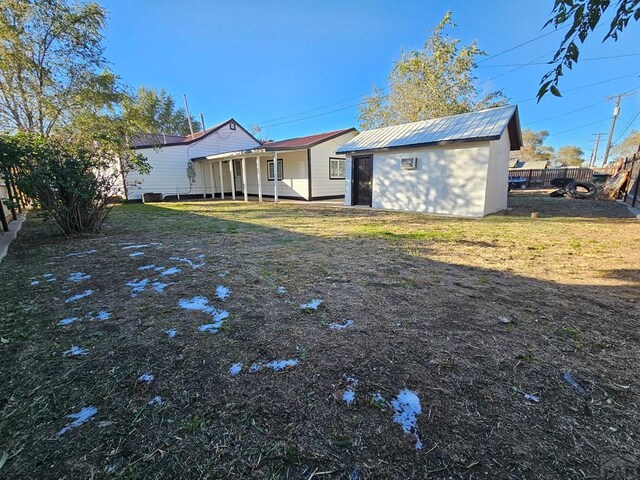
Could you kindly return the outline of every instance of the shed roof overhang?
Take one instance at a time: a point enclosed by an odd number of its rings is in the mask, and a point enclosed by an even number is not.
[[[271,148],[259,147],[259,148],[215,154],[192,158],[191,161],[224,161],[243,158],[246,157],[267,156],[268,154],[301,151],[306,151],[308,148]]]

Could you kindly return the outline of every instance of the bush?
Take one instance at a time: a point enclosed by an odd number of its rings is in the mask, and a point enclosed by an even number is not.
[[[93,146],[67,138],[44,137],[36,134],[19,133],[0,137],[0,162],[5,174],[11,175],[19,189],[41,209],[45,218],[54,223],[67,235],[74,235],[99,232],[109,212],[109,204],[114,195],[118,195],[122,179],[117,159],[99,148],[96,142]]]

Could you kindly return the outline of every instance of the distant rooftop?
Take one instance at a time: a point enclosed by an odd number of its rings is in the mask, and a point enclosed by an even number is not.
[[[337,153],[351,153],[417,146],[439,145],[460,142],[487,141],[499,139],[505,129],[509,128],[511,150],[519,150],[522,142],[517,106],[506,106],[474,112],[399,125],[363,131],[349,142],[338,149]]]
[[[356,131],[355,127],[347,129],[338,130],[322,133],[301,137],[272,142],[266,142],[262,144],[262,148],[268,151],[275,151],[292,150],[308,148],[323,142],[342,135],[349,132]]]

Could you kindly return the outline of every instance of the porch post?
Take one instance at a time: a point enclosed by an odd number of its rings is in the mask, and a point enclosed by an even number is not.
[[[215,197],[215,192],[214,173],[213,162],[209,162],[209,169],[211,188],[211,195],[212,201]]]
[[[258,199],[261,204],[262,201],[262,192],[261,173],[260,162],[260,158],[259,154],[256,158],[256,169],[257,173],[258,189]]]
[[[206,180],[205,182],[206,177],[205,164],[203,161],[201,164],[200,170],[201,169],[203,185],[203,194],[202,192],[203,199],[206,199]]]
[[[230,175],[232,200],[236,200],[235,187],[235,182],[233,166],[233,159],[229,159],[229,167]]]
[[[274,152],[274,203],[278,203],[278,165],[277,160],[278,152]]]
[[[242,179],[243,183],[244,201],[248,203],[248,190],[247,185],[246,164],[246,158],[242,156]]]
[[[219,161],[219,175],[221,187],[221,199],[224,199],[224,185],[223,176],[222,161]]]

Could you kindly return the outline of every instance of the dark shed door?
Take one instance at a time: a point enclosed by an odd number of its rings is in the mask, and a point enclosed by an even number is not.
[[[371,156],[353,157],[353,179],[352,204],[355,205],[372,206],[372,184],[373,162],[373,157]]]

